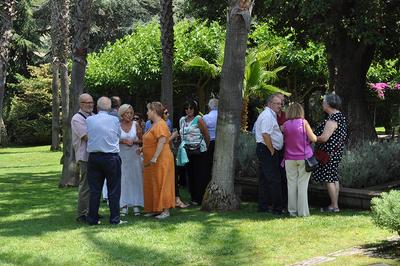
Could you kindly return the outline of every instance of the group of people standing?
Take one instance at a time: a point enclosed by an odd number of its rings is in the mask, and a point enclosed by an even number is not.
[[[175,173],[176,168],[172,145],[173,140],[180,136],[182,141],[178,153],[186,155],[186,161],[178,165],[184,168],[188,176],[189,189],[193,205],[201,204],[203,195],[211,176],[211,167],[212,157],[208,151],[214,147],[215,132],[218,100],[214,99],[210,101],[211,112],[203,118],[199,116],[197,103],[193,101],[186,103],[184,110],[185,114],[180,120],[180,131],[173,130],[168,111],[161,102],[152,102],[147,105],[147,115],[149,120],[144,126],[136,117],[132,106],[128,104],[121,105],[119,97],[100,97],[97,102],[97,114],[93,113],[94,102],[92,96],[86,93],[79,96],[80,110],[73,117],[71,122],[73,145],[76,159],[80,172],[80,179],[78,197],[77,221],[85,222],[91,225],[99,224],[100,215],[98,213],[102,191],[108,200],[111,224],[121,224],[126,222],[120,219],[120,215],[128,215],[128,209],[132,206],[134,215],[140,215],[140,207],[144,208],[145,216],[153,216],[159,219],[167,218],[170,214],[169,209],[177,206],[183,208],[189,206],[180,200],[178,184]],[[211,139],[209,132],[213,135]]]
[[[316,181],[325,183],[331,202],[329,206],[320,210],[326,212],[340,212],[338,204],[339,186],[338,168],[347,138],[347,121],[341,110],[341,100],[339,96],[334,94],[329,94],[324,97],[322,107],[327,115],[326,119],[313,131],[304,116],[304,108],[298,103],[290,103],[287,112],[283,112],[284,100],[283,95],[278,93],[270,96],[267,101],[267,105],[256,121],[254,131],[257,144],[256,152],[260,163],[258,206],[258,212],[271,212],[278,215],[283,214],[286,208],[290,216],[309,216],[309,212],[307,191],[310,177]],[[311,172],[306,171],[305,159],[312,157],[314,153],[311,143],[315,143],[315,150],[323,150],[329,157],[327,163],[320,163],[316,169]]]

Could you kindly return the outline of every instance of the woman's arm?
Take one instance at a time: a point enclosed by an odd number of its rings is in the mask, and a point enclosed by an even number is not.
[[[322,143],[323,143],[327,142],[330,137],[331,137],[334,132],[338,127],[338,126],[337,122],[332,120],[328,120],[325,125],[323,132],[320,137],[319,135],[317,138],[317,142]]]
[[[317,141],[317,137],[313,132],[307,120],[304,119],[304,123],[305,129],[307,136],[310,141],[315,143]]]
[[[207,147],[209,146],[210,139],[208,129],[203,120],[204,119],[199,118],[198,124],[199,126],[199,128],[205,140]]]
[[[166,142],[166,137],[162,136],[158,139],[158,141],[157,145],[156,150],[153,156],[147,165],[155,164],[156,163],[159,156],[163,148],[163,147]]]

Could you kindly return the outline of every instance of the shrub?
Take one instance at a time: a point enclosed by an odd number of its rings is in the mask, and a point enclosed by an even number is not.
[[[258,166],[259,164],[258,159],[256,155],[256,144],[255,137],[252,133],[241,132],[239,136],[237,148],[238,149],[237,156],[237,166],[236,173],[237,171],[236,177],[257,177]]]
[[[394,190],[389,191],[391,192],[386,192],[382,193],[380,197],[373,198],[371,202],[372,215],[372,219],[375,224],[381,228],[385,228],[400,234],[400,191]]]
[[[19,84],[12,84],[16,92],[16,94],[12,97],[10,110],[5,119],[10,141],[15,144],[26,145],[51,144],[51,108],[52,97],[51,88],[51,74],[49,64],[36,67],[29,67],[31,78],[26,78],[18,75]]]
[[[381,184],[398,179],[400,170],[400,162],[398,159],[400,152],[400,143],[394,142],[388,142],[384,143],[373,143],[375,144],[366,143],[345,153],[339,168],[339,173],[342,184],[347,187],[360,188]]]

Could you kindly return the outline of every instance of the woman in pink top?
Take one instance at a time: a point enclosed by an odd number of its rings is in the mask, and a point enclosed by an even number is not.
[[[298,103],[292,103],[289,107],[286,115],[287,121],[282,125],[285,145],[285,156],[284,154],[288,191],[288,211],[291,216],[309,216],[308,199],[307,193],[309,180],[311,173],[307,172],[306,173],[304,160],[311,157],[313,155],[313,151],[309,141],[316,142],[317,138],[313,132],[308,122],[304,118],[304,111],[302,106]]]

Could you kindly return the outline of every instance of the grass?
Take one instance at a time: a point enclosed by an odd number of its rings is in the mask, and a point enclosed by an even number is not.
[[[105,218],[103,225],[92,227],[75,223],[75,213],[77,192],[76,188],[62,189],[57,188],[61,167],[59,163],[61,153],[48,152],[49,147],[0,149],[0,265],[9,265],[157,265],[161,264],[170,265],[180,264],[189,265],[232,265],[236,264],[255,265],[286,265],[317,256],[322,256],[341,249],[378,242],[392,235],[389,231],[379,229],[372,225],[368,212],[347,210],[337,215],[322,214],[313,209],[311,217],[304,218],[277,218],[271,215],[256,213],[256,206],[252,203],[243,203],[240,211],[228,213],[204,213],[195,208],[184,210],[174,210],[170,218],[163,221],[156,221],[151,218],[128,216],[129,225],[116,227],[110,226]],[[360,265],[379,262],[394,264],[399,261],[371,258],[364,256],[353,256],[348,258],[350,265]],[[107,216],[109,211],[103,203],[100,213]],[[346,258],[338,258],[337,263],[328,265],[340,265],[346,262]]]

